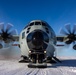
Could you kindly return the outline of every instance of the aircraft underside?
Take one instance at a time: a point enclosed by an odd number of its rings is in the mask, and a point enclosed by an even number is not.
[[[42,68],[46,68],[47,67],[47,63],[54,64],[58,62],[61,63],[61,62],[58,58],[54,57],[48,57],[47,58],[46,53],[40,52],[31,52],[33,53],[29,53],[29,58],[25,56],[22,56],[23,59],[18,62],[23,63],[29,63],[28,66],[28,67],[33,68],[37,68],[35,67]]]

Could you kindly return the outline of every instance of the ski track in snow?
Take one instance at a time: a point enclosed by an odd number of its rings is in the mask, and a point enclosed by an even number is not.
[[[73,62],[73,60],[68,61],[64,61],[61,63],[53,64],[55,65],[48,64],[47,68],[29,68],[27,67],[28,63],[18,63],[18,60],[0,60],[0,75],[76,75],[76,58]]]

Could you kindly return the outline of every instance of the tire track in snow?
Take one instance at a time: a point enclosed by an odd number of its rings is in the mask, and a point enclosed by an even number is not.
[[[40,69],[34,69],[34,71],[29,74],[31,75],[37,75]]]
[[[46,68],[45,71],[45,75],[64,75],[62,71],[60,69],[56,68]]]
[[[21,68],[20,68],[16,70],[9,71],[6,69],[4,69],[4,70],[0,72],[1,75],[13,75],[21,70]]]
[[[26,67],[22,68],[18,71],[17,71],[12,75],[24,75],[25,73],[28,69],[29,68],[24,68]]]
[[[39,73],[38,71],[37,75],[47,75],[47,70],[45,69],[39,69]]]
[[[16,75],[25,75],[31,71],[33,69],[25,68],[15,74]]]
[[[25,73],[25,75],[29,75],[35,70],[32,68],[28,68],[28,69]]]
[[[11,71],[6,69],[6,71],[5,69],[3,73],[2,71],[2,75],[15,75],[24,69],[24,67],[22,67],[20,68],[11,70]],[[0,73],[1,73],[1,72],[0,71]]]
[[[55,68],[55,66],[50,66],[46,68],[29,68],[27,67],[27,63],[19,63],[16,61],[5,61],[1,60],[0,63],[0,75],[76,75],[76,66],[72,67],[74,66],[67,66],[69,65],[65,66],[63,65],[66,63],[61,64],[64,66],[57,66],[57,64]]]
[[[14,61],[15,62],[9,61],[2,61],[4,60],[0,61],[0,74],[3,75],[14,75],[18,72],[19,72],[27,66],[24,64],[19,63]],[[3,63],[3,64],[2,65],[2,63]]]

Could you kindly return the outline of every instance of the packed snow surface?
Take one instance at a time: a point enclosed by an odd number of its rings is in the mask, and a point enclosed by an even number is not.
[[[0,75],[76,75],[76,57],[70,57],[72,56],[68,57],[63,57],[65,56],[61,57],[57,57],[63,62],[61,63],[51,64],[47,64],[47,68],[29,68],[27,67],[28,63],[20,63],[18,62],[20,58],[21,54],[20,49],[16,47],[11,47],[8,49],[9,48],[5,49],[1,49],[0,52]]]
[[[58,63],[51,65],[53,64],[47,64],[47,68],[29,68],[27,67],[28,63],[18,63],[18,59],[7,59],[9,60],[4,59],[2,60],[1,58],[0,63],[0,75],[76,75],[76,58],[74,57],[69,57],[65,58],[67,57],[63,57],[61,58],[60,58],[62,62],[63,63]]]

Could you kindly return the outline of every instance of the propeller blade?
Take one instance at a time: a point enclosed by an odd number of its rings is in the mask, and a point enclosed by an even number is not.
[[[59,32],[61,34],[68,35],[68,33],[61,28]]]
[[[12,30],[10,29],[14,26],[12,24],[8,23],[5,29],[4,23],[0,23],[0,32],[1,38],[4,42],[9,43],[11,41],[15,41],[12,35],[17,35],[17,30],[16,29]],[[11,31],[10,32],[10,30],[11,30]]]
[[[8,34],[13,35],[17,35],[18,33],[16,29],[13,30]]]
[[[71,31],[70,24],[66,24],[65,27],[68,32],[71,33]]]
[[[7,32],[14,26],[12,24],[8,23],[6,27],[6,32]]]
[[[0,27],[1,31],[4,31],[4,23],[0,23]]]
[[[75,34],[76,30],[76,24],[75,26],[74,24],[72,33]]]

